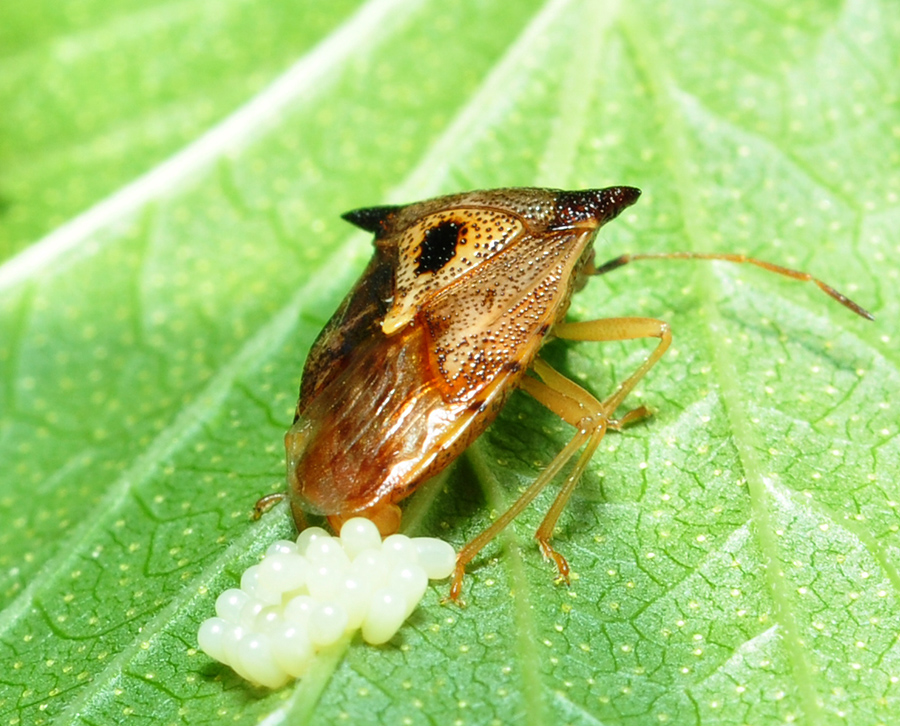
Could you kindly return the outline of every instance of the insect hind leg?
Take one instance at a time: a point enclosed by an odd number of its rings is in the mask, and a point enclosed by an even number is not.
[[[258,520],[268,511],[277,504],[288,497],[287,492],[277,492],[262,496],[255,504],[252,516],[252,520]]]

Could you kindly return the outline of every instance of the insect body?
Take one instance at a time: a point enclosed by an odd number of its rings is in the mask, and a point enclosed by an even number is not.
[[[359,209],[343,217],[375,235],[375,252],[367,268],[315,342],[305,364],[294,424],[286,435],[288,494],[298,527],[303,528],[307,512],[326,516],[337,532],[349,517],[364,516],[375,522],[384,535],[398,530],[401,514],[397,503],[449,464],[492,423],[511,392],[520,387],[576,428],[575,436],[512,507],[459,553],[450,597],[458,598],[465,566],[488,541],[507,525],[570,460],[576,460],[536,536],[544,555],[554,560],[562,577],[569,575],[567,561],[550,547],[551,532],[573,488],[607,430],[648,415],[643,406],[615,419],[615,412],[636,384],[664,353],[671,339],[667,323],[649,318],[617,318],[575,323],[562,322],[572,294],[590,277],[643,257],[701,257],[753,263],[775,272],[811,281],[862,316],[867,312],[810,275],[735,255],[626,255],[598,268],[594,266],[592,242],[599,228],[637,200],[641,192],[631,186],[579,191],[522,188],[470,192],[407,205]],[[606,341],[654,337],[660,341],[648,359],[603,402],[544,363],[537,353],[550,332],[557,338]]]

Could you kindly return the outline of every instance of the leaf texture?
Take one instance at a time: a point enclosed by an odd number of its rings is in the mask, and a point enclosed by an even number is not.
[[[900,6],[885,0],[792,3],[710,0],[667,2],[373,0],[323,3],[246,0],[59,4],[43,0],[0,7],[0,620],[0,720],[10,724],[213,723],[606,724],[891,724],[900,706],[900,597],[898,275],[900,212]],[[571,588],[556,585],[530,537],[556,492],[548,489],[469,569],[464,610],[440,605],[446,586],[436,586],[394,640],[379,649],[354,640],[321,656],[311,677],[275,693],[255,690],[197,650],[196,631],[221,591],[293,524],[284,506],[251,523],[252,502],[283,487],[281,438],[291,419],[303,359],[317,334],[367,261],[370,242],[338,218],[345,210],[491,186],[592,187],[638,185],[645,195],[597,239],[599,262],[628,251],[739,251],[812,272],[854,297],[877,316],[868,324],[809,286],[725,263],[643,261],[592,281],[573,299],[571,318],[644,315],[670,321],[676,343],[629,401],[653,408],[654,417],[606,438],[560,522],[555,542],[576,573]],[[406,529],[463,544],[502,511],[565,443],[572,431],[524,394],[516,394],[491,429],[443,476],[408,501]],[[647,344],[552,343],[544,353],[550,363],[601,396],[644,360]]]

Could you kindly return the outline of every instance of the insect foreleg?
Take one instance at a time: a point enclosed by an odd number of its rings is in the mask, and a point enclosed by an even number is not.
[[[569,578],[569,565],[563,556],[554,550],[550,543],[553,531],[560,515],[585,469],[608,429],[610,424],[608,413],[604,409],[603,404],[587,391],[560,374],[542,360],[536,359],[533,370],[541,377],[542,381],[533,378],[523,379],[522,388],[552,411],[578,429],[577,437],[586,437],[588,442],[536,532],[535,537],[545,558],[555,562],[561,578],[567,582]],[[577,404],[581,417],[576,420],[568,415],[568,411],[558,405],[558,397]]]
[[[586,396],[596,404],[590,412],[596,413],[601,404],[583,388],[558,372],[541,359],[536,359],[533,365],[533,369],[547,385],[547,392],[543,394],[548,397],[551,392],[557,396],[564,395],[569,398],[569,404],[577,402],[579,415],[567,417],[562,414],[561,403],[554,404],[550,399],[546,401],[529,391],[548,408],[572,425],[577,427],[579,419],[588,413],[584,403]],[[641,406],[628,412],[618,419],[608,418],[607,424],[609,429],[619,431],[625,426],[651,416],[651,412],[646,406]]]

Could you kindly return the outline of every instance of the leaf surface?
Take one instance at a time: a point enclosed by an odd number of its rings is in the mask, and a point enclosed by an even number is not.
[[[758,2],[459,2],[371,0],[365,3],[133,2],[68,5],[40,2],[0,7],[0,258],[0,608],[0,716],[10,723],[303,723],[807,724],[891,724],[900,676],[898,536],[898,236],[900,225],[900,7],[875,0],[781,4]],[[644,189],[640,203],[600,232],[599,261],[630,251],[738,251],[809,271],[855,298],[877,315],[870,324],[803,284],[726,263],[642,261],[590,282],[573,300],[572,318],[643,315],[669,321],[676,343],[628,401],[652,407],[655,416],[605,439],[558,525],[555,543],[576,573],[571,588],[556,585],[530,537],[556,493],[552,486],[469,569],[464,610],[440,605],[447,586],[435,586],[392,643],[379,649],[353,641],[322,656],[313,675],[274,694],[255,690],[196,650],[196,631],[221,591],[293,524],[283,505],[254,524],[248,514],[258,496],[283,488],[281,438],[291,418],[303,360],[315,337],[365,264],[371,243],[338,219],[348,209],[492,186],[593,187],[627,183]],[[440,479],[410,498],[405,520],[410,533],[442,535],[458,547],[486,526],[564,445],[572,430],[523,394],[516,394],[491,429]],[[652,343],[556,343],[544,352],[548,362],[601,397],[640,364]]]

